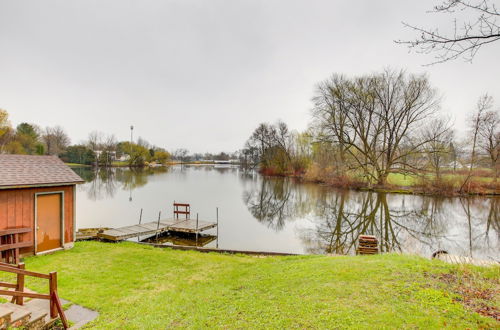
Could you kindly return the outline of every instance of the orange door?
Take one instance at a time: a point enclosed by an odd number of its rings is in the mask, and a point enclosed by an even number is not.
[[[62,195],[58,193],[53,194],[39,195],[36,197],[37,202],[37,252],[52,250],[62,246],[61,237],[61,226],[62,222],[61,211],[61,199]]]

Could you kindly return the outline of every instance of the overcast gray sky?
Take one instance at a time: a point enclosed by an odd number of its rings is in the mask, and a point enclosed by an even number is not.
[[[284,120],[292,129],[303,130],[308,126],[314,85],[334,73],[356,75],[378,71],[387,66],[406,69],[411,72],[428,72],[431,82],[443,95],[443,112],[451,114],[459,131],[464,128],[465,113],[474,107],[477,97],[488,91],[500,105],[500,43],[482,49],[471,64],[461,60],[423,68],[433,57],[411,53],[403,46],[395,44],[393,40],[414,37],[414,33],[403,28],[401,21],[427,26],[450,23],[451,16],[426,14],[435,1],[293,1],[289,0],[237,1],[181,0],[177,1],[153,0],[8,1],[0,0],[0,108],[8,110],[13,126],[25,121],[44,126],[62,125],[75,143],[83,141],[92,129],[112,133],[120,140],[129,138],[131,123],[135,126],[134,134],[169,150],[184,147],[193,152],[233,151],[240,148],[258,123]]]

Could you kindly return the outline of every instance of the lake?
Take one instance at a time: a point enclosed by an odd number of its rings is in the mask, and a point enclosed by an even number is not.
[[[199,240],[198,244],[226,249],[281,252],[305,254],[354,254],[357,239],[360,234],[376,235],[382,251],[413,253],[428,257],[437,250],[445,250],[450,253],[491,260],[500,260],[500,199],[483,197],[451,198],[341,190],[317,184],[299,182],[290,178],[271,178],[236,167],[198,166],[173,166],[148,169],[119,168],[94,170],[89,168],[73,168],[87,182],[77,187],[76,228],[101,227],[117,227],[138,224],[141,208],[143,212],[142,221],[156,221],[160,211],[163,218],[172,218],[172,205],[174,201],[191,204],[191,218],[198,216],[201,220],[216,221],[216,207],[219,207],[219,234],[217,238],[207,236]],[[166,237],[162,240],[168,244],[189,244],[193,237]],[[215,235],[216,229],[211,229],[207,234]]]

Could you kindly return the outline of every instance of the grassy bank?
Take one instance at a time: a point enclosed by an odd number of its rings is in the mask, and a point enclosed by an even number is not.
[[[297,174],[295,173],[289,175],[304,181],[321,183],[336,187],[388,192],[439,195],[446,196],[471,195],[498,195],[500,192],[500,182],[495,183],[492,170],[486,169],[475,169],[467,184],[463,185],[468,175],[468,170],[463,169],[454,171],[452,170],[444,170],[440,178],[436,179],[435,175],[431,173],[415,174],[411,174],[405,175],[397,173],[390,173],[387,178],[387,183],[383,185],[369,184],[367,180],[363,177],[361,173],[350,172],[343,176],[337,176],[333,170],[329,169],[321,169],[313,165],[302,173]]]
[[[92,167],[92,165],[81,164],[75,163],[64,163],[68,166],[73,167]]]
[[[89,326],[100,328],[213,328],[393,328],[471,328],[500,326],[499,322],[474,312],[475,306],[500,307],[498,291],[500,268],[481,269],[470,267],[459,267],[411,256],[387,255],[356,257],[301,256],[285,257],[259,257],[161,249],[130,243],[117,244],[93,242],[80,242],[71,250],[26,259],[27,269],[45,272],[58,270],[60,296],[100,312],[100,317]],[[461,279],[472,275],[474,290],[491,295],[464,298],[456,287],[460,281],[453,281],[449,278]],[[46,282],[28,281],[28,287],[41,292],[46,290]]]

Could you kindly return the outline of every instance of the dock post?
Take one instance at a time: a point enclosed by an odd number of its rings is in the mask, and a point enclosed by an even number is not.
[[[142,207],[140,211],[139,226],[141,224],[142,218],[143,209]],[[138,242],[140,242],[140,236],[138,236]]]
[[[160,219],[161,215],[161,211],[159,211],[157,226],[156,237],[156,241],[158,238],[159,231]]]
[[[218,207],[216,207],[216,221],[217,225],[216,230],[216,248],[218,248],[219,234],[219,226],[218,228],[219,222],[218,211]]]
[[[198,248],[198,212],[196,215],[196,245]]]

